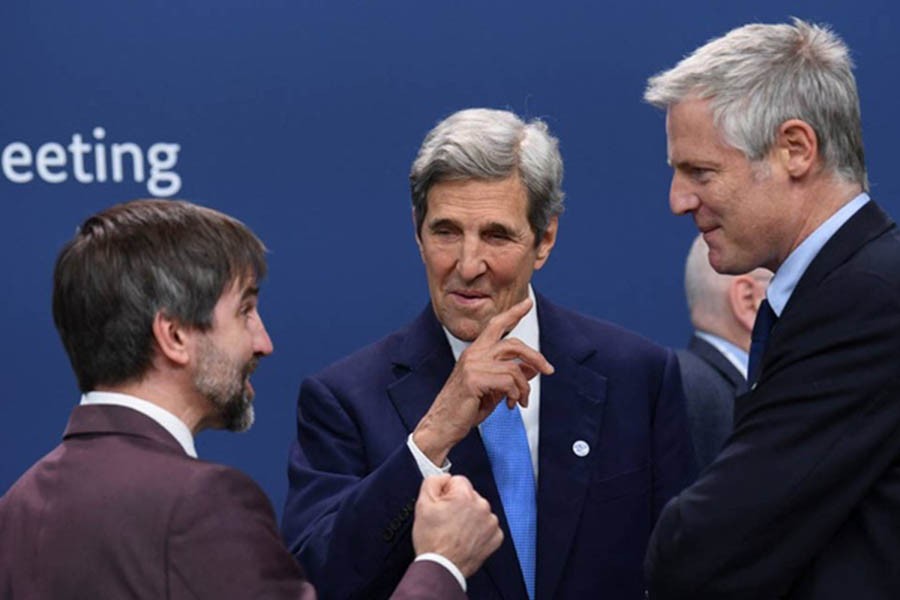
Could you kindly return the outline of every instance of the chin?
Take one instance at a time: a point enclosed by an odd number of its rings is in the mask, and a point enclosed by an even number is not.
[[[473,342],[481,332],[483,328],[481,324],[477,322],[467,320],[463,320],[462,322],[457,321],[451,324],[445,324],[446,327],[454,337],[466,342]]]
[[[251,428],[255,419],[255,413],[252,405],[248,405],[239,415],[236,415],[229,419],[226,425],[226,429],[233,432],[245,432]]]

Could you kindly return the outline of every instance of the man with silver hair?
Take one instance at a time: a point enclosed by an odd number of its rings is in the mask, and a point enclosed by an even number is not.
[[[324,598],[385,598],[414,556],[410,538],[411,501],[424,475],[449,471],[467,476],[499,516],[505,537],[500,549],[467,582],[473,598],[636,598],[643,593],[642,561],[650,530],[663,504],[685,485],[691,474],[691,451],[675,354],[620,328],[558,307],[530,288],[532,273],[546,264],[554,245],[563,206],[562,163],[557,143],[540,120],[525,123],[508,111],[473,109],[450,115],[427,135],[412,166],[410,179],[416,240],[425,268],[431,302],[411,324],[304,381],[299,398],[298,436],[290,456],[290,490],[283,523],[284,536]]]
[[[663,511],[649,545],[645,568],[655,598],[900,598],[900,369],[900,232],[869,196],[862,143],[859,103],[847,47],[831,30],[795,19],[792,24],[743,26],[704,45],[673,68],[650,79],[644,99],[667,112],[668,160],[674,170],[669,201],[673,213],[691,215],[709,247],[709,263],[720,273],[741,273],[760,266],[776,272],[755,322],[749,362],[750,392],[736,400],[734,432],[714,463]]]
[[[714,272],[707,259],[708,247],[699,234],[691,246],[685,265],[685,294],[694,331],[687,348],[676,351],[687,401],[687,411],[698,469],[703,469],[713,461],[732,430],[734,397],[746,389],[747,363],[754,320],[772,274],[768,270],[760,268],[743,275],[727,275]]]

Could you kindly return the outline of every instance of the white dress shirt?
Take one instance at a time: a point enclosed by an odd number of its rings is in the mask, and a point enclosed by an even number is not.
[[[183,448],[186,454],[197,459],[193,436],[186,424],[173,414],[155,404],[130,395],[112,392],[91,391],[83,395],[81,399],[80,405],[113,405],[127,407],[143,414],[159,424],[175,438]]]

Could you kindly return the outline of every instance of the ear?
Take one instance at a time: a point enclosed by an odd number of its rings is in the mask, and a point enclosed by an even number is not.
[[[817,136],[813,128],[807,123],[799,119],[789,119],[780,125],[777,132],[775,145],[780,159],[787,173],[794,179],[803,177],[811,171],[818,158],[818,143]]]
[[[419,229],[417,224],[415,207],[411,212],[412,221],[413,225],[415,238],[422,260],[424,261],[424,254],[422,242]]]
[[[161,355],[167,359],[181,366],[188,364],[190,360],[190,341],[189,330],[178,321],[166,315],[162,311],[158,311],[153,319],[152,330],[157,346]]]
[[[750,275],[741,275],[733,278],[728,289],[728,301],[733,317],[740,325],[742,330],[749,336],[752,331],[757,311],[761,298],[757,299],[756,282]]]
[[[548,259],[555,244],[558,230],[558,216],[552,216],[549,221],[545,230],[537,246],[536,257],[534,267],[535,270],[541,269]]]

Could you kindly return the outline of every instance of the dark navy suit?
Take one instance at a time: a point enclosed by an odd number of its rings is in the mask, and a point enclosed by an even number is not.
[[[900,599],[900,318],[900,231],[875,203],[870,201],[834,234],[804,272],[772,332],[755,389],[737,398],[734,431],[722,452],[696,482],[665,507],[650,543],[646,566],[654,599],[863,599]]]
[[[541,350],[557,371],[541,380],[536,591],[537,599],[602,597],[607,600],[643,597],[642,559],[653,523],[665,502],[682,488],[691,475],[692,459],[680,379],[674,354],[616,326],[563,310],[537,295]],[[416,320],[403,329],[337,363],[305,381],[300,392],[298,437],[290,455],[290,488],[283,521],[283,534],[323,598],[377,598],[387,596],[413,558],[411,539],[412,508],[422,477],[406,444],[407,437],[427,411],[454,367],[454,358],[444,333],[430,306]],[[468,581],[472,598],[526,598],[526,593],[487,456],[476,428],[449,453],[453,473],[466,475],[499,515],[506,536],[503,544]],[[572,449],[575,442],[585,441],[591,450],[581,458]]]
[[[687,415],[699,471],[711,463],[723,446],[732,429],[735,396],[746,388],[746,381],[738,369],[714,346],[700,337],[693,335],[687,349],[676,350],[687,403]]]

